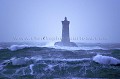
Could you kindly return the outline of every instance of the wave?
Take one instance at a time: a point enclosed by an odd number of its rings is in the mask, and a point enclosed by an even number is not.
[[[31,47],[28,45],[11,45],[8,49],[12,51],[17,51],[15,50],[23,49],[27,47]]]
[[[63,71],[61,72],[67,71],[71,72],[71,70],[68,69],[73,69],[72,70],[75,68],[81,68],[85,66],[88,66],[89,64],[84,62],[74,63],[74,62],[79,61],[90,60],[86,58],[84,59],[55,59],[57,60],[51,59],[42,59],[36,62],[33,62],[37,60],[38,60],[37,58],[39,57],[36,57],[36,59],[34,57],[34,61],[33,58],[24,58],[26,57],[22,58],[22,57],[20,58],[12,58],[8,60],[8,63],[10,64],[5,64],[7,65],[3,68],[2,66],[1,71],[4,71],[1,73],[5,74],[4,73],[5,68],[7,72],[13,71],[14,72],[9,74],[12,74],[9,76],[13,77],[11,76],[17,76],[15,75],[19,76],[28,75],[33,75],[38,76],[36,75],[42,72],[43,73],[47,76],[45,73],[48,72],[51,72],[48,74],[50,75],[49,76],[52,75],[50,73],[51,73],[56,72],[58,72]],[[32,63],[26,63],[28,65],[23,66],[25,63],[23,62],[26,62],[26,59],[30,61],[32,60],[33,61]],[[69,62],[73,62],[73,63],[69,63]],[[10,68],[11,66],[13,68]],[[5,61],[4,63],[6,63]],[[14,65],[13,63],[14,61]],[[8,67],[9,65],[10,67]],[[22,62],[24,63],[21,63]],[[64,70],[65,69],[67,70]]]
[[[93,61],[97,62],[97,63],[101,64],[114,65],[120,64],[120,60],[116,58],[113,57],[100,55],[99,54],[93,57]]]
[[[35,63],[39,61],[54,61],[67,62],[75,62],[88,61],[93,60],[91,58],[87,58],[75,59],[71,59],[67,58],[69,59],[66,59],[62,58],[64,59],[58,58],[39,58],[39,56],[35,56],[30,58],[26,57],[22,57],[18,58],[14,57],[8,60],[2,61],[4,62],[0,64],[3,65],[1,64],[6,64],[10,63],[15,66],[15,65],[19,66],[17,65],[24,65],[31,64],[30,68],[32,68],[33,64],[32,66],[32,63]]]
[[[49,42],[43,46],[41,47],[54,47],[55,42]]]
[[[53,43],[50,43],[43,46],[37,45],[25,45],[27,44],[19,45],[12,45],[9,47],[8,48],[9,50],[14,51],[15,51],[26,48],[33,48],[38,47],[36,48],[40,47],[38,48],[45,47],[49,47],[47,48],[54,47],[50,45]],[[1,47],[1,49],[2,49],[2,48]]]
[[[11,59],[12,65],[25,65],[29,62],[29,58],[25,57],[25,58],[20,57],[22,58],[13,58]]]
[[[31,74],[33,74],[33,67],[36,62],[36,64],[39,63],[37,64],[41,63],[46,64],[50,62],[59,62],[57,63],[62,62],[67,62],[65,63],[70,62],[76,62],[83,63],[83,64],[84,66],[85,64],[84,65],[85,62],[89,62],[89,64],[92,60],[93,61],[100,64],[109,65],[116,65],[120,64],[120,60],[113,57],[100,55],[98,55],[94,56],[92,59],[92,57],[88,58],[81,58],[77,59],[73,58],[74,59],[70,58],[66,58],[68,59],[62,58],[64,59],[60,58],[43,58],[39,56],[34,56],[29,58],[27,57],[22,57],[18,58],[14,57],[8,60],[6,60],[2,63],[0,65],[0,70],[2,70],[4,65],[9,65],[10,62],[13,66],[17,66],[21,65],[19,66],[25,65],[29,65],[30,71],[31,69]]]
[[[119,70],[120,70],[118,66],[115,67],[115,66],[102,65],[94,63],[92,59],[92,57],[88,58],[71,59],[67,59],[61,58],[62,59],[47,58],[45,59],[39,56],[34,56],[32,57],[28,57],[30,58],[24,57],[19,57],[21,58],[14,57],[8,60],[4,61],[4,63],[2,64],[0,64],[0,72],[1,70],[0,76],[1,74],[1,73],[8,77],[9,75],[10,79],[16,78],[14,79],[21,78],[21,76],[25,76],[25,79],[28,75],[28,77],[35,76],[34,79],[48,78],[54,77],[58,76],[56,77],[63,77],[63,73],[64,73],[66,78],[66,76],[72,77],[73,76],[82,78],[80,77],[91,77],[92,74],[93,79],[97,74],[97,77],[101,77],[100,73],[98,72],[102,72],[104,74],[109,73],[107,76],[110,76],[109,74],[114,74],[113,75],[111,78],[113,77],[114,79],[114,75],[118,74],[119,74]],[[97,55],[94,57],[98,56],[99,58],[100,56],[104,57],[106,57],[101,55]],[[6,72],[8,73],[10,74],[6,74]],[[101,60],[104,61],[104,59]],[[40,74],[41,72],[42,74],[42,75]],[[119,75],[117,75],[118,78]],[[35,77],[38,76],[38,78]],[[95,60],[97,60],[96,58]],[[13,63],[14,61],[14,65]],[[90,76],[88,76],[89,74]],[[106,75],[104,76],[106,77]],[[29,62],[30,61],[32,62]],[[24,63],[21,63],[22,62]],[[27,65],[24,65],[25,64]],[[109,71],[111,72],[108,72]]]
[[[105,48],[101,46],[96,46],[98,45],[94,46],[82,46],[82,45],[78,47],[73,47],[59,46],[54,46],[54,43],[56,42],[50,42],[45,45],[39,46],[41,45],[29,45],[25,44],[21,45],[11,45],[10,47],[4,48],[0,47],[0,50],[7,49],[9,49],[11,51],[15,51],[27,48],[36,48],[34,47],[41,48],[45,48],[43,47],[48,48],[52,48],[57,49],[68,50],[72,51],[79,50],[111,50],[109,48]],[[111,48],[114,49],[118,49],[119,51],[120,48]]]
[[[92,50],[99,49],[106,50],[106,49],[99,46],[92,46],[91,47],[89,46],[90,47],[86,46],[72,47],[62,46],[54,46],[54,43],[56,42],[50,42],[45,45],[41,47],[45,47],[58,49],[71,50]]]
[[[69,47],[61,46],[63,47],[59,46],[52,46],[48,45],[42,46],[35,45],[37,46],[33,45],[34,46],[30,45],[11,45],[11,46],[7,48],[11,51],[15,51],[27,48],[32,48],[30,49],[38,47],[36,48],[51,48],[65,50],[70,50],[70,51],[74,50],[72,51],[77,50],[89,50],[100,49],[104,49],[102,48],[97,46],[95,47]],[[3,48],[0,48],[1,51]]]
[[[99,50],[100,49],[105,50],[105,49],[98,46],[92,47],[63,47],[57,46],[59,47],[54,47],[55,49],[59,49],[72,50],[93,50],[98,49]]]

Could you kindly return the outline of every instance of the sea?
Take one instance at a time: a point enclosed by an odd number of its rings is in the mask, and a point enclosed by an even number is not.
[[[79,46],[77,47],[66,47],[54,46],[54,42],[47,43],[45,42],[41,43],[41,42],[34,43],[28,42],[3,42],[1,43],[0,44],[0,79],[88,79],[120,79],[120,62],[119,64],[120,58],[120,43],[81,43],[77,42],[75,43]]]

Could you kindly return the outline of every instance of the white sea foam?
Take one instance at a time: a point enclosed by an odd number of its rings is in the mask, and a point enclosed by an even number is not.
[[[37,60],[37,61],[41,60],[45,60],[58,61],[80,61],[87,60],[91,60],[91,58],[87,58],[75,59],[67,59],[55,58],[46,58],[42,59],[44,58],[37,56],[31,57],[32,60]]]
[[[53,48],[59,49],[72,50],[89,50],[100,49],[104,49],[102,48],[97,46],[93,47],[62,47],[58,46]]]
[[[27,44],[19,45],[12,45],[9,47],[7,47],[9,50],[14,51],[28,47],[45,47],[58,49],[69,50],[91,50],[98,49],[109,50],[110,48],[105,48],[101,46],[95,45],[97,46],[87,46],[89,45],[86,46],[81,44],[80,46],[78,43],[78,47],[73,47],[59,46],[54,46],[55,41],[51,42],[46,43],[46,45],[30,44],[26,45]],[[115,48],[111,48],[113,49],[120,49],[119,47],[113,47]],[[1,49],[5,49],[7,48],[3,48],[1,45],[0,47],[0,51]]]
[[[24,65],[28,63],[26,62],[30,61],[26,58],[13,58],[11,59],[12,65]]]
[[[107,56],[97,55],[93,57],[93,61],[94,61],[100,64],[106,64],[110,65],[111,64],[115,65],[120,64],[120,60],[113,57]]]
[[[40,56],[34,56],[30,58],[30,59],[38,61],[42,59],[42,57]]]
[[[29,67],[31,71],[30,74],[33,75],[33,71],[34,73],[33,68],[34,64],[31,64]]]
[[[12,51],[17,51],[15,50],[22,49],[27,47],[31,47],[28,45],[11,45],[8,49]]]
[[[48,63],[48,68],[45,68],[45,70],[49,69],[53,71],[54,71],[54,68],[53,67],[57,65],[49,64]]]
[[[68,50],[72,50],[70,51],[75,50],[88,50],[101,49],[106,50],[106,49],[99,46],[84,46],[74,47],[60,46],[54,46],[54,43],[56,42],[51,42],[47,43],[47,44],[43,46],[39,45],[11,45],[8,49],[12,50],[10,51],[14,51],[28,47],[45,47],[59,49]]]
[[[63,61],[80,61],[87,60],[91,60],[91,58],[83,58],[79,59],[48,59],[50,60]]]
[[[54,47],[55,42],[49,42],[45,45],[41,47]]]
[[[56,42],[52,42],[48,43],[42,47],[48,47],[58,49],[71,50],[90,50],[99,49],[103,49],[106,50],[104,48],[97,46],[93,46],[89,47],[85,46],[73,47],[61,46],[54,46],[54,43]]]

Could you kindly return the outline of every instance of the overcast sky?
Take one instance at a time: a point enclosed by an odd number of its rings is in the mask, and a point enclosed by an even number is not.
[[[0,41],[16,41],[12,38],[17,37],[41,37],[41,38],[46,36],[47,37],[61,37],[62,26],[61,21],[65,19],[63,18],[66,16],[70,22],[70,37],[82,37],[87,38],[85,37],[92,38],[104,38],[104,40],[77,40],[80,42],[120,42],[120,0],[0,0]],[[32,40],[35,41],[37,40]]]

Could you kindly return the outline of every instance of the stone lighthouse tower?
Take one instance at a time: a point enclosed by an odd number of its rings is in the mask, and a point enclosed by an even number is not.
[[[69,27],[70,21],[67,20],[67,18],[66,16],[63,22],[62,20],[62,38],[60,42],[55,42],[55,44],[53,45],[62,46],[73,47],[77,47],[76,43],[72,42],[70,42],[69,31]]]
[[[60,40],[64,43],[69,43],[70,42],[69,33],[69,27],[70,21],[67,20],[67,18],[66,16],[63,22],[62,20],[62,40]]]

